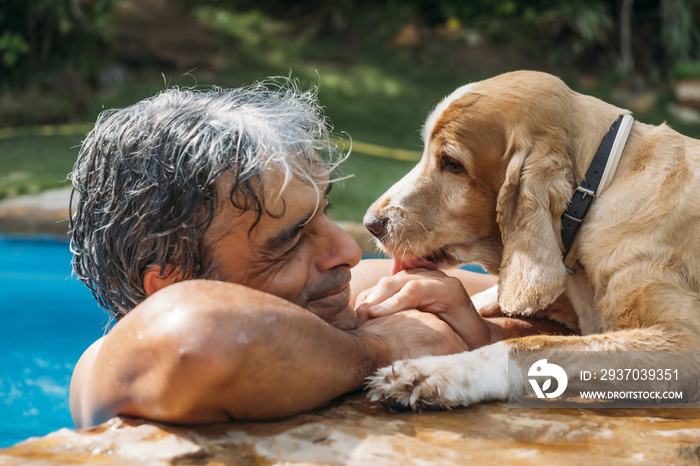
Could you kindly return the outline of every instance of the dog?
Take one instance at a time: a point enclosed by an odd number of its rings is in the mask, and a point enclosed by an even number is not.
[[[692,352],[700,349],[700,142],[675,131],[665,124],[654,126],[632,120],[630,112],[593,97],[574,92],[560,78],[538,71],[515,71],[461,87],[437,104],[423,126],[424,152],[418,164],[369,207],[363,223],[378,240],[380,247],[400,264],[399,269],[432,263],[441,268],[476,262],[498,278],[496,287],[473,298],[482,316],[498,311],[511,316],[544,316],[563,323],[576,332],[573,336],[537,335],[506,340],[460,354],[401,361],[380,370],[369,380],[369,396],[390,406],[421,409],[449,409],[490,400],[503,400],[528,386],[524,377],[508,380],[508,355],[539,351],[613,351],[638,352],[687,351],[686,364],[697,382],[698,363]],[[596,191],[582,186],[595,176],[589,170],[603,141],[610,139],[613,127],[625,124],[627,136],[615,141],[618,160],[605,173]],[[572,375],[583,368],[572,355],[567,369]],[[566,225],[579,228],[568,246],[563,237],[573,235]],[[551,306],[558,301],[568,301],[568,306]],[[585,212],[570,212],[572,205]],[[640,355],[639,362],[652,363]]]

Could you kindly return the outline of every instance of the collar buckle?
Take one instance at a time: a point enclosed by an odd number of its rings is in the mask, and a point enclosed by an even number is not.
[[[575,190],[575,193],[578,192],[582,194],[581,200],[585,200],[587,196],[591,196],[591,202],[592,202],[596,199],[596,195],[594,191],[591,190],[579,185]]]

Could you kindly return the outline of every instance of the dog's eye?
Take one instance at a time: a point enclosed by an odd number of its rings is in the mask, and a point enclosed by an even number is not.
[[[453,158],[448,156],[443,156],[441,159],[441,170],[449,172],[455,174],[461,174],[465,172],[464,166],[460,162]]]

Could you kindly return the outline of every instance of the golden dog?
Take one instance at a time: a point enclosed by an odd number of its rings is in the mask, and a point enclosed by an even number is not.
[[[477,262],[498,278],[497,288],[473,299],[484,314],[499,308],[505,315],[548,315],[550,305],[561,296],[568,298],[573,308],[570,314],[558,309],[548,317],[568,325],[581,336],[532,336],[508,340],[456,355],[403,361],[381,370],[370,381],[370,396],[394,405],[448,408],[508,397],[507,353],[534,350],[561,351],[700,351],[700,141],[682,135],[665,125],[653,126],[634,121],[619,156],[619,164],[597,192],[571,248],[568,271],[563,259],[562,218],[573,197],[595,194],[577,190],[612,123],[629,112],[595,98],[574,92],[556,77],[542,72],[518,71],[463,86],[444,99],[429,116],[423,128],[424,152],[418,165],[371,206],[364,223],[379,240],[383,249],[401,263],[398,269],[419,266],[427,260],[441,267]],[[687,353],[691,379],[698,376],[698,362]],[[509,390],[523,390],[527,381],[521,380]]]

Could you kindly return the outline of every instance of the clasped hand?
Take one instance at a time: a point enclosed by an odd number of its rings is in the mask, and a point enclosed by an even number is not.
[[[459,278],[451,277],[440,271],[431,271],[419,268],[402,271],[392,276],[382,278],[377,285],[361,292],[357,297],[355,310],[361,323],[369,319],[388,315],[407,310],[417,310],[434,314],[447,323],[464,341],[471,350],[491,343],[490,324],[479,315]]]

